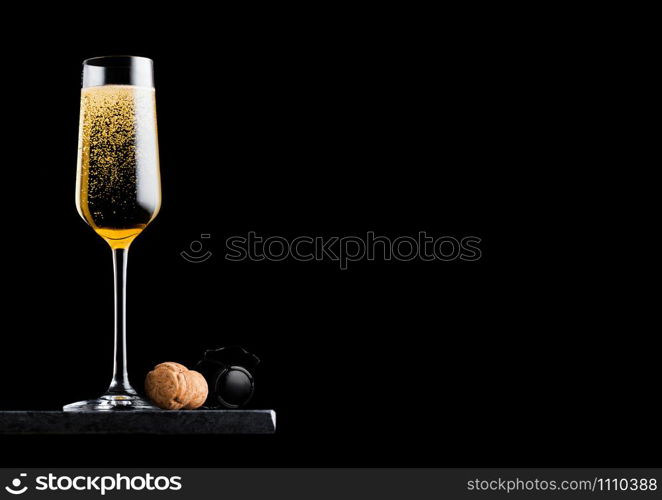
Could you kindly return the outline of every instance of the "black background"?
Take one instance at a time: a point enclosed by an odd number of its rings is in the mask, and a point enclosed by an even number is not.
[[[199,14],[165,22],[126,21],[116,12],[106,25],[90,13],[75,31],[58,25],[47,31],[29,27],[30,41],[18,40],[4,56],[5,75],[2,80],[3,153],[3,342],[0,355],[2,409],[58,409],[64,404],[102,394],[110,379],[112,344],[112,271],[110,249],[80,219],[73,205],[81,61],[91,56],[126,53],[151,57],[155,63],[163,194],[162,212],[130,249],[128,302],[129,368],[135,387],[154,364],[168,359],[190,364],[208,347],[238,343],[261,357],[252,407],[276,408],[279,428],[274,436],[212,437],[112,437],[48,436],[0,437],[2,465],[65,466],[249,465],[272,466],[506,466],[651,465],[661,440],[654,427],[654,354],[613,261],[605,257],[609,233],[601,231],[613,208],[597,199],[600,179],[586,170],[587,157],[566,149],[577,141],[575,118],[553,108],[581,102],[579,69],[569,61],[559,66],[553,52],[562,49],[564,36],[551,30],[540,39],[538,16],[523,22],[511,12],[416,13],[256,11],[239,15]],[[287,237],[366,234],[479,236],[484,257],[478,262],[359,262],[342,272],[334,262],[229,262],[223,259],[225,238],[250,232]],[[203,233],[211,233],[209,262],[191,265],[178,255]]]

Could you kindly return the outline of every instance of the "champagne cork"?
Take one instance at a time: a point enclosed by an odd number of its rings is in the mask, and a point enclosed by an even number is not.
[[[148,396],[158,407],[166,410],[195,409],[203,405],[208,395],[208,387],[205,378],[197,371],[189,370],[183,365],[173,362],[165,362],[159,364],[151,371],[147,375],[145,382],[145,389]]]

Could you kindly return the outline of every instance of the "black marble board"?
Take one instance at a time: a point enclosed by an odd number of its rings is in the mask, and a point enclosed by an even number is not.
[[[33,434],[271,434],[275,432],[276,424],[276,413],[272,410],[205,410],[149,411],[79,412],[47,411],[0,411],[0,435]]]

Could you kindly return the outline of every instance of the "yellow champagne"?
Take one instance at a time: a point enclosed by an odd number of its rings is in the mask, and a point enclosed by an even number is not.
[[[114,248],[127,248],[133,240],[157,214],[161,203],[161,196],[154,89],[127,85],[104,85],[82,89],[77,173],[76,202],[78,211],[88,224]]]

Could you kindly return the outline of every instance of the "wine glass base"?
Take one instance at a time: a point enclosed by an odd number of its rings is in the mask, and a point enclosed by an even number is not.
[[[105,395],[96,399],[81,401],[69,404],[63,407],[63,411],[67,412],[88,411],[158,411],[160,409],[146,400],[134,395]]]

